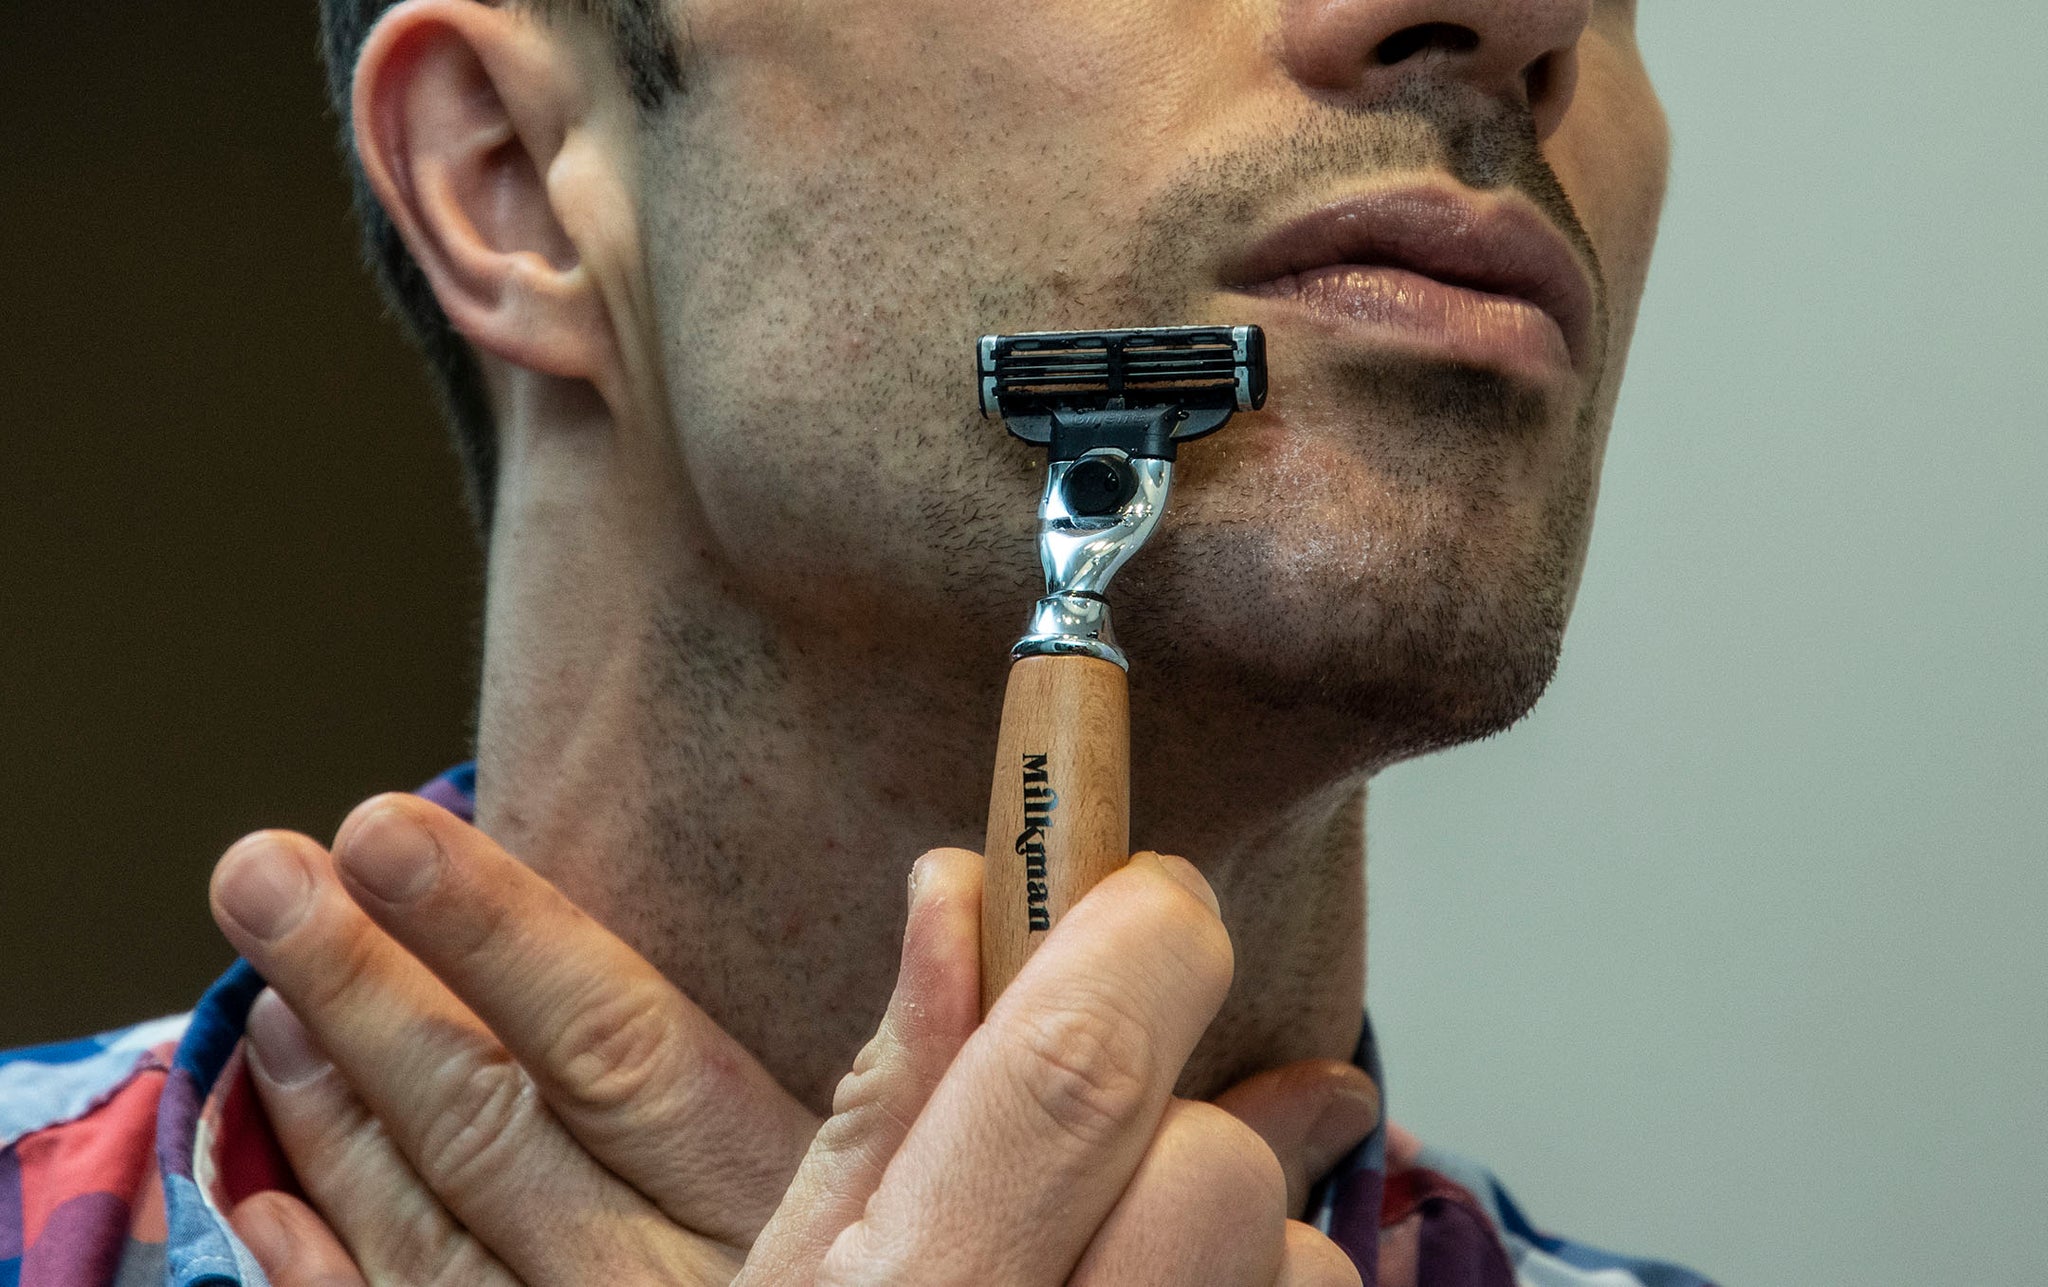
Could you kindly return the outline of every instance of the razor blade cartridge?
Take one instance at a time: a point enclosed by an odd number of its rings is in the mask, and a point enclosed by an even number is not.
[[[1219,430],[1235,412],[1259,409],[1266,398],[1266,368],[1263,333],[1257,326],[1154,328],[983,336],[978,345],[980,399],[983,416],[1001,416],[1012,433],[1027,442],[1052,446],[1054,459],[1072,459],[1095,447],[1114,446],[1135,456],[1173,458],[1174,445]]]

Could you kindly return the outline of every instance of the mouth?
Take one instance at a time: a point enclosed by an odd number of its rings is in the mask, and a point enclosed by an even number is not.
[[[1494,198],[1479,202],[1440,186],[1416,186],[1362,194],[1330,203],[1264,237],[1224,270],[1223,284],[1232,291],[1305,312],[1328,333],[1357,346],[1422,354],[1495,371],[1533,383],[1548,383],[1575,371],[1583,376],[1591,365],[1595,303],[1591,277],[1563,235],[1526,201]]]

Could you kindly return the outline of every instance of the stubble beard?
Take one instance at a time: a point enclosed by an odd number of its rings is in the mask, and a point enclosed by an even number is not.
[[[1605,426],[1603,376],[1612,326],[1607,283],[1591,239],[1539,145],[1529,113],[1437,84],[1418,82],[1373,109],[1374,128],[1350,116],[1318,116],[1279,145],[1250,146],[1204,161],[1149,204],[1135,256],[1134,281],[1198,281],[1184,248],[1229,245],[1227,230],[1258,226],[1263,201],[1345,176],[1441,169],[1475,190],[1510,190],[1532,201],[1576,248],[1595,285],[1592,353],[1572,397],[1443,360],[1327,351],[1293,365],[1304,387],[1288,391],[1281,349],[1290,337],[1275,337],[1275,403],[1285,427],[1250,451],[1232,446],[1234,427],[1184,450],[1173,514],[1116,587],[1118,629],[1132,657],[1173,676],[1177,690],[1229,695],[1225,705],[1268,713],[1322,745],[1334,775],[1364,771],[1506,730],[1531,710],[1553,678],[1587,541]],[[1180,321],[1162,301],[1151,319]]]
[[[1032,538],[1039,461],[973,412],[964,356],[982,331],[1181,323],[1228,306],[1201,255],[1239,244],[1279,195],[1387,172],[1445,171],[1473,188],[1526,195],[1574,242],[1595,279],[1597,312],[1589,372],[1604,371],[1609,312],[1597,255],[1522,111],[1421,81],[1367,112],[1318,114],[1283,138],[1266,137],[1199,159],[1148,203],[1109,260],[1121,269],[1087,291],[1055,266],[1070,256],[1018,232],[997,263],[916,253],[934,237],[964,238],[974,211],[916,204],[934,178],[908,173],[885,189],[830,169],[768,194],[773,220],[734,220],[722,237],[691,228],[649,228],[649,246],[733,246],[732,263],[768,263],[758,290],[749,274],[695,266],[665,305],[677,423],[722,426],[687,449],[718,542],[742,555],[735,579],[792,632],[895,634],[942,653],[999,650],[1018,629],[1037,590]],[[1118,630],[1136,665],[1173,675],[1182,691],[1225,693],[1256,709],[1312,721],[1337,761],[1366,769],[1505,729],[1532,707],[1553,675],[1586,538],[1604,424],[1598,380],[1589,374],[1572,406],[1484,371],[1417,359],[1327,360],[1310,373],[1318,415],[1296,415],[1276,337],[1275,403],[1300,446],[1251,463],[1229,444],[1239,425],[1185,451],[1173,513],[1113,590]],[[699,209],[761,207],[740,166],[696,194]],[[859,336],[862,360],[800,384],[785,378],[830,351],[826,337]],[[755,312],[777,319],[767,343],[719,350],[723,319]],[[830,246],[809,256],[886,284],[886,296],[827,275],[786,272],[802,245]],[[861,449],[777,466],[778,445],[844,439],[853,426],[866,438]]]
[[[1322,743],[1333,772],[1373,771],[1403,759],[1499,733],[1529,713],[1554,676],[1589,526],[1599,413],[1591,400],[1563,417],[1481,373],[1389,363],[1358,374],[1359,398],[1399,416],[1404,433],[1416,429],[1418,405],[1457,403],[1461,432],[1489,424],[1468,442],[1438,441],[1422,478],[1397,462],[1415,452],[1373,451],[1374,434],[1363,434],[1369,466],[1343,456],[1322,474],[1320,495],[1264,500],[1272,512],[1259,521],[1202,521],[1213,498],[1195,483],[1178,499],[1188,521],[1169,530],[1118,585],[1118,629],[1131,655],[1170,674],[1184,691],[1214,692]],[[1569,446],[1553,483],[1532,513],[1508,503],[1501,448],[1546,434],[1569,435]],[[1361,508],[1347,497],[1368,492],[1371,523],[1347,528],[1340,518]],[[1287,481],[1285,468],[1255,474]]]

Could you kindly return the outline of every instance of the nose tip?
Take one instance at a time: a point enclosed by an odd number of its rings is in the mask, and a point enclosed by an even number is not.
[[[1561,123],[1577,85],[1577,44],[1590,19],[1591,0],[1283,0],[1283,49],[1289,71],[1300,84],[1316,93],[1372,101],[1415,76],[1430,76],[1465,84],[1502,100],[1526,104],[1534,116],[1539,138],[1548,138]]]

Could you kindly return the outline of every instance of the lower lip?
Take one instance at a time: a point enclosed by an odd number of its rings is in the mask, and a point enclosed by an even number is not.
[[[1572,356],[1563,331],[1553,316],[1528,300],[1457,286],[1407,270],[1383,266],[1331,265],[1242,288],[1243,294],[1294,304],[1339,336],[1371,348],[1405,352],[1477,367],[1534,383],[1546,383],[1571,374]]]

